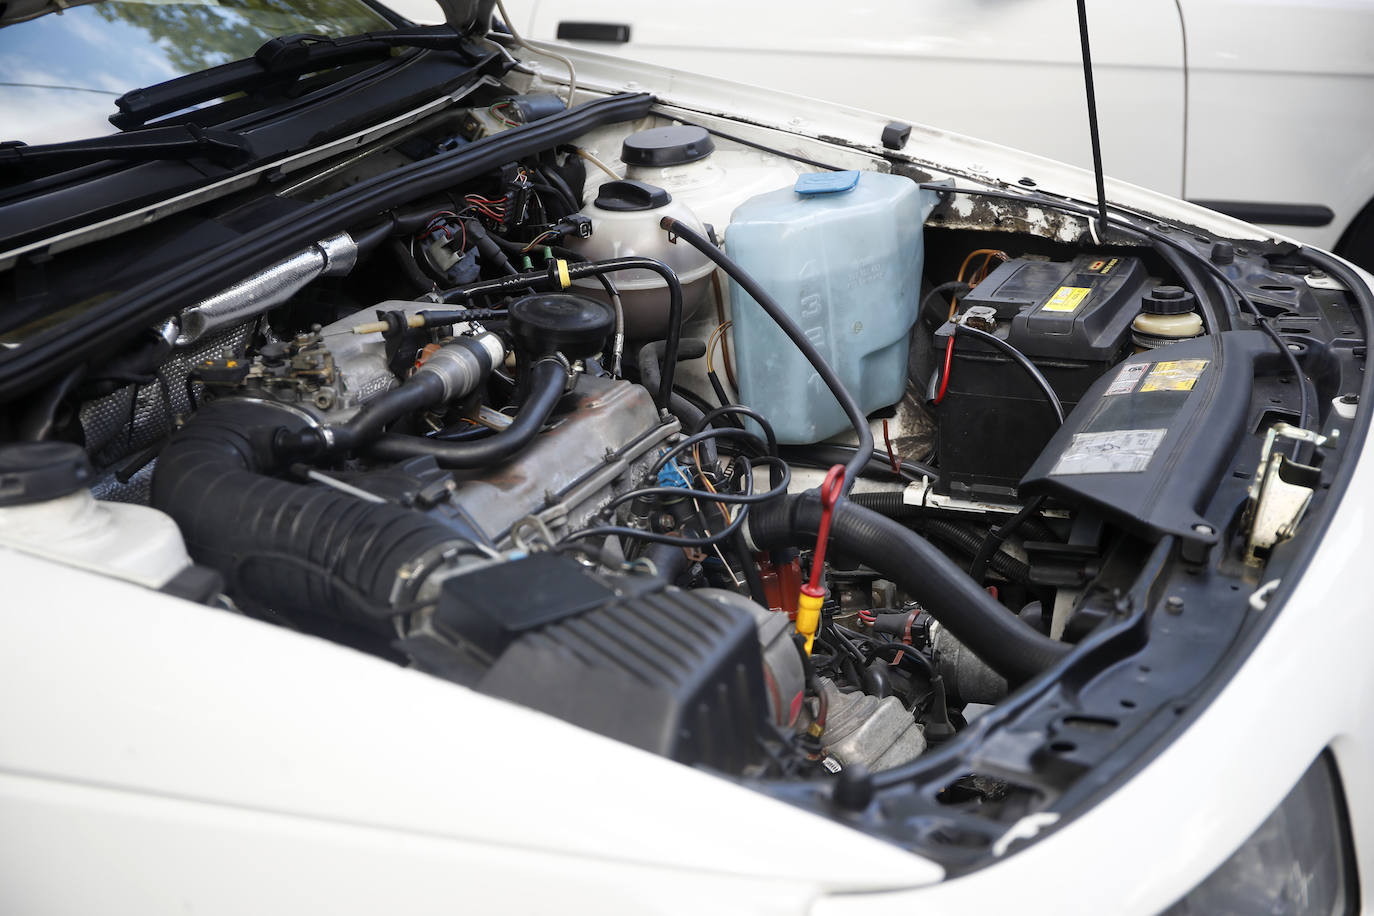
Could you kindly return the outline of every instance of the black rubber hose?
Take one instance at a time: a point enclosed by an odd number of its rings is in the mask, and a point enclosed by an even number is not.
[[[651,391],[661,391],[663,373],[661,360],[666,346],[662,340],[642,345],[636,358],[642,386]],[[698,431],[704,424],[705,413],[689,400],[675,391],[670,393],[667,405],[668,411],[678,418],[684,430],[691,432]],[[695,359],[705,355],[707,345],[699,338],[688,338],[680,344],[679,359]],[[708,461],[713,463],[718,459],[714,441],[703,443]]]
[[[684,299],[682,286],[675,272],[661,261],[643,257],[623,257],[619,258],[569,265],[569,276],[574,279],[625,270],[636,269],[648,270],[658,274],[664,279],[669,298],[669,309],[667,331],[663,344],[661,377],[656,402],[660,409],[668,409],[672,392],[677,362],[682,358],[679,354],[684,313]]]
[[[941,519],[927,519],[922,522],[920,526],[922,532],[952,546],[971,557],[977,556],[985,540],[977,534],[964,528],[956,523]],[[1029,582],[1030,571],[1028,565],[999,549],[991,554],[988,563],[991,569],[1005,579],[1024,584]]]
[[[386,427],[405,416],[440,404],[453,394],[450,385],[463,385],[460,395],[469,391],[492,371],[492,355],[483,345],[470,338],[461,338],[446,346],[461,350],[469,361],[466,365],[468,371],[453,373],[453,362],[444,358],[444,350],[398,387],[376,396],[346,423],[324,427],[308,427],[296,430],[280,428],[274,436],[273,446],[277,459],[314,458],[324,455],[353,452],[381,436]]]
[[[304,421],[278,406],[246,399],[228,398],[206,405],[161,451],[153,477],[151,503],[177,522],[193,559],[218,571],[252,601],[279,612],[337,616],[372,625],[413,602],[426,580],[455,551],[471,548],[453,529],[422,514],[392,504],[367,502],[331,488],[302,485],[266,476],[272,469],[268,446],[275,429]],[[252,575],[239,575],[243,563],[254,559]]]
[[[641,557],[648,559],[653,565],[655,570],[652,579],[666,586],[675,585],[677,581],[690,567],[691,563],[685,551],[680,547],[669,544],[657,543],[647,545]]]
[[[919,517],[926,511],[926,507],[905,503],[902,491],[881,491],[852,495],[851,499],[857,504],[891,518],[900,519]],[[1063,539],[1037,516],[1029,516],[1019,527],[1024,531],[1030,540],[1053,542],[1059,542]]]
[[[896,522],[846,500],[835,506],[830,533],[832,549],[861,560],[917,600],[960,641],[1012,684],[1019,684],[1051,666],[1073,648],[1036,632],[993,598],[933,544]],[[756,546],[808,546],[814,542],[822,510],[815,494],[802,494],[753,507],[748,518],[748,534]]]
[[[424,273],[412,255],[407,245],[399,238],[392,238],[389,244],[390,249],[398,266],[406,279],[417,292],[428,292],[438,288],[438,283]]]
[[[940,297],[947,293],[962,295],[971,290],[970,284],[965,281],[956,280],[941,284],[929,290],[921,300],[917,313],[930,325],[937,327],[948,321],[948,308],[936,315],[933,321],[927,315],[928,307],[932,302],[939,301]]]
[[[662,217],[659,225],[666,231],[693,246],[727,273],[769,316],[805,357],[834,396],[852,425],[859,440],[857,452],[847,463],[842,493],[848,492],[867,464],[874,445],[871,431],[865,414],[837,374],[800,328],[775,300],[734,261],[707,239],[673,217]]]
[[[507,428],[489,437],[475,441],[459,442],[395,434],[385,435],[374,443],[368,453],[375,457],[394,460],[425,456],[433,456],[441,467],[453,469],[472,469],[492,466],[518,453],[530,444],[548,419],[564,392],[567,374],[562,364],[555,360],[546,359],[535,363],[530,369],[530,392],[515,418]]]
[[[902,491],[852,494],[849,498],[854,504],[895,520],[920,518],[919,529],[925,534],[934,537],[972,557],[977,556],[984,541],[982,537],[953,521],[931,517],[924,507],[904,503]],[[991,568],[1005,579],[1022,583],[1029,582],[1029,567],[1013,556],[999,551],[990,556]]]
[[[497,239],[489,234],[479,219],[473,218],[464,221],[464,228],[469,239],[473,241],[480,257],[486,262],[491,264],[503,276],[517,273],[516,269],[503,250]]]
[[[903,491],[881,491],[852,494],[850,498],[855,504],[880,514],[888,518],[899,519],[914,517],[921,512],[922,507],[905,503]]]
[[[345,423],[331,428],[334,440],[330,450],[345,452],[351,451],[381,436],[385,428],[408,414],[426,409],[442,402],[444,395],[443,383],[437,376],[426,373],[417,373],[399,386],[373,398],[357,413]]]
[[[1027,519],[1038,515],[1045,501],[1044,496],[1032,498],[1020,511],[1003,524],[993,527],[982,540],[970,567],[970,577],[981,584],[986,568],[996,555],[1002,543],[1025,523]]]
[[[768,596],[757,564],[747,545],[742,533],[738,530],[730,540],[729,544],[739,563],[749,591],[750,596],[755,602],[764,607],[769,607]]]

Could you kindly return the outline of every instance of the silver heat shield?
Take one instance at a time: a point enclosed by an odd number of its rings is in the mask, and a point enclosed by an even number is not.
[[[288,300],[312,281],[321,276],[338,276],[348,274],[356,264],[358,252],[355,242],[346,232],[319,241],[283,260],[182,311],[180,315],[180,333],[175,342],[179,346],[187,346],[198,341],[208,333],[224,327],[242,323]]]

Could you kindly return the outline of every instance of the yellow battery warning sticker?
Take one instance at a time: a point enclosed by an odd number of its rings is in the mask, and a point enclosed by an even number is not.
[[[1078,308],[1091,291],[1091,288],[1071,287],[1059,287],[1054,294],[1048,299],[1042,307],[1042,311],[1065,312],[1073,312]]]
[[[1166,391],[1191,391],[1210,361],[1202,359],[1189,359],[1191,360],[1165,361],[1156,363],[1139,388],[1139,392]]]

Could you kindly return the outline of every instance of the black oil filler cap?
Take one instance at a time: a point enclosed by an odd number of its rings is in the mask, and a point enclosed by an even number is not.
[[[527,353],[540,357],[561,353],[569,359],[585,359],[598,353],[614,328],[615,314],[613,307],[607,303],[575,294],[537,294],[524,297],[511,304],[508,310],[511,331],[521,348]]]
[[[0,446],[0,506],[19,506],[60,498],[88,487],[93,473],[85,451],[77,444],[65,442],[22,442]]]
[[[705,158],[715,151],[715,145],[708,131],[702,127],[683,125],[650,129],[633,134],[622,142],[621,159],[627,165],[651,167],[666,167],[691,163]]]

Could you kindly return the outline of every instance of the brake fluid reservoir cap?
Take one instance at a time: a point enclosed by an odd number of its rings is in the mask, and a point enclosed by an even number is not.
[[[598,353],[614,328],[615,312],[611,305],[584,296],[569,294],[537,294],[522,298],[511,304],[508,310],[511,330],[517,341],[528,354],[543,357],[558,352],[570,359],[585,359]]]
[[[1166,285],[1156,287],[1142,297],[1141,307],[1143,312],[1150,315],[1178,315],[1193,311],[1196,305],[1195,296],[1178,286]]]
[[[622,143],[621,160],[629,166],[666,167],[685,164],[707,158],[716,149],[709,133],[705,128],[693,126],[671,126],[640,131],[626,138]]]
[[[19,506],[55,499],[88,488],[92,475],[92,470],[85,451],[75,443],[59,442],[22,442],[0,446],[0,506]]]
[[[847,192],[857,186],[861,173],[857,170],[847,170],[845,171],[806,173],[799,176],[794,186],[794,192],[803,195],[814,195]]]

